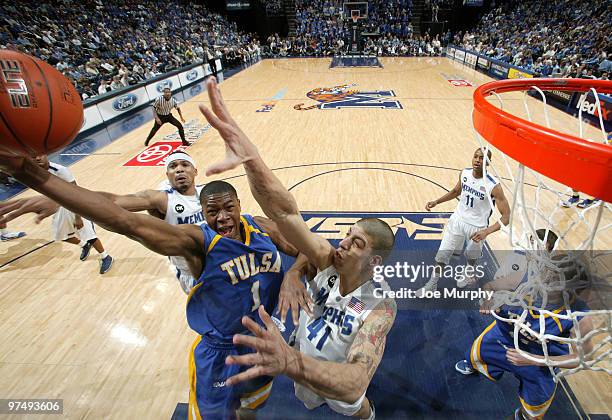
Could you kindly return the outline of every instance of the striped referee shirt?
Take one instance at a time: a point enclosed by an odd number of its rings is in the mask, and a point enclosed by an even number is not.
[[[153,106],[155,110],[158,115],[166,116],[170,114],[173,108],[178,108],[178,103],[174,97],[172,97],[167,101],[162,95],[154,101]]]

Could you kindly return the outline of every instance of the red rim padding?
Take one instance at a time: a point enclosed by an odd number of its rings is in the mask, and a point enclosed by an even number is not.
[[[548,90],[584,92],[594,87],[598,93],[612,94],[612,81],[581,79],[515,79],[490,82],[478,87],[474,93],[474,103],[473,124],[478,133],[491,144],[513,159],[541,174],[577,190],[608,202],[612,202],[612,146],[588,141],[571,135],[562,133],[530,122],[501,110],[485,99],[494,92],[499,93],[528,90],[535,85],[544,91]]]

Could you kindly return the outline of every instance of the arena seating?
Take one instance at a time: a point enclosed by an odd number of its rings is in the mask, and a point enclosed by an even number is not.
[[[200,4],[181,2],[159,2],[151,0],[124,0],[120,2],[104,2],[100,0],[65,0],[58,2],[44,1],[40,2],[24,1],[18,4],[2,2],[0,6],[0,48],[16,49],[38,57],[54,65],[74,82],[84,99],[127,86],[203,59],[205,45],[214,46],[217,54],[224,62],[224,67],[249,60],[258,53],[259,47],[254,35],[239,31],[236,25],[219,14],[212,13]]]
[[[552,0],[544,2],[526,2],[515,0],[503,4],[486,14],[475,29],[464,34],[456,34],[453,42],[470,50],[481,52],[491,57],[534,72],[545,77],[560,77],[609,78],[609,73],[612,69],[610,36],[611,30],[612,8],[607,0]]]
[[[348,16],[343,16],[342,0],[296,0],[296,17],[297,23],[296,36],[283,39],[276,34],[268,38],[265,53],[269,56],[328,56],[342,53],[348,49],[347,45],[352,23]],[[433,38],[426,34],[422,37],[413,35],[413,29],[410,22],[412,6],[412,0],[381,0],[383,1],[369,1],[368,18],[363,24],[363,32],[378,34],[378,37],[367,39],[364,49],[365,54],[394,56],[403,55],[439,55],[441,51],[441,43],[437,37]]]

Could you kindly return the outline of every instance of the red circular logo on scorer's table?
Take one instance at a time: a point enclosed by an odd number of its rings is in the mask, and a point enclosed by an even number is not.
[[[144,163],[159,160],[164,157],[168,154],[173,150],[173,146],[166,144],[162,144],[160,145],[156,145],[152,146],[140,153],[137,157],[137,161]]]

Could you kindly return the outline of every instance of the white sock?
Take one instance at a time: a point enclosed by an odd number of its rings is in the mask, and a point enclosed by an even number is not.
[[[101,253],[100,254],[101,259],[103,259],[107,257],[108,255],[109,254],[105,251],[104,251]]]
[[[1,228],[0,230],[0,234],[4,235],[8,233],[7,228]]]
[[[85,245],[88,243],[82,240],[80,240],[79,244],[78,244],[81,248],[85,246]]]

